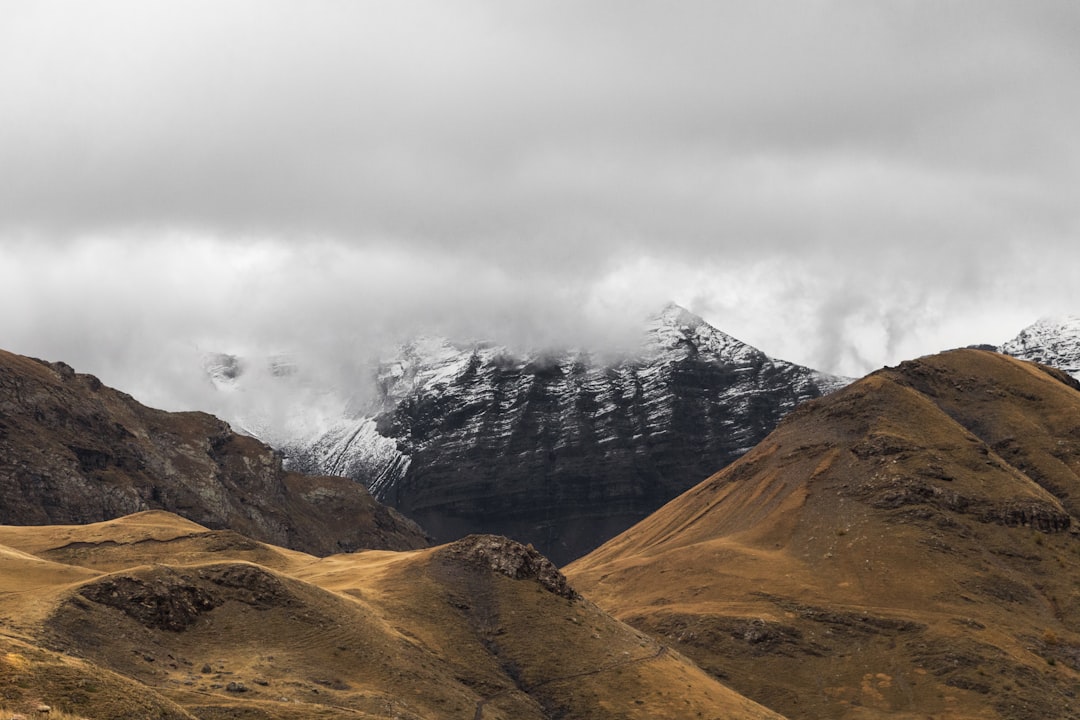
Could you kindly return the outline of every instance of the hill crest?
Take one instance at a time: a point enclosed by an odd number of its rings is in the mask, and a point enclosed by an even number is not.
[[[961,350],[911,361],[873,374],[832,395],[803,405],[751,452],[565,570],[572,583],[609,612],[657,635],[680,638],[676,645],[712,673],[723,671],[737,690],[791,717],[860,718],[863,706],[886,716],[1065,717],[1076,711],[1066,689],[1080,678],[1080,663],[1069,654],[1080,647],[1080,595],[1068,579],[1080,571],[1076,542],[1080,492],[1080,396],[1074,380],[1061,372],[985,351]],[[825,677],[832,690],[820,695],[806,692]],[[1003,676],[1039,678],[1021,685],[999,680]],[[954,666],[941,663],[950,652],[960,659]]]

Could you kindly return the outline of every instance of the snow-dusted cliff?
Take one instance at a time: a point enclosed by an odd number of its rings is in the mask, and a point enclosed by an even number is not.
[[[1000,352],[1025,360],[1037,362],[1063,370],[1080,380],[1080,316],[1066,315],[1063,316],[1043,318],[1021,331],[1017,336],[1000,347]]]
[[[648,322],[640,350],[618,359],[602,358],[582,350],[518,354],[490,344],[457,345],[441,338],[420,338],[406,345],[375,370],[373,399],[366,412],[327,417],[334,394],[308,389],[308,398],[323,398],[315,411],[294,405],[290,421],[298,433],[275,441],[291,458],[292,467],[311,472],[346,475],[366,484],[375,496],[419,522],[438,541],[449,541],[471,532],[501,533],[532,544],[558,562],[566,562],[598,545],[752,448],[798,403],[837,388],[847,381],[773,358],[716,329],[678,305],[670,305]],[[297,373],[281,379],[295,386]],[[234,387],[245,378],[226,378]],[[232,375],[231,363],[217,363]],[[246,428],[260,425],[248,418]]]

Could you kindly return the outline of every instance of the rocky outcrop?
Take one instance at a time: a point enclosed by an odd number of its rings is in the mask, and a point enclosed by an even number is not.
[[[426,546],[426,538],[416,525],[376,502],[364,488],[344,478],[304,476],[283,470],[281,454],[253,438],[234,434],[226,423],[202,412],[170,413],[145,407],[127,395],[106,387],[92,375],[80,374],[64,363],[49,363],[0,351],[0,525],[79,524],[101,521],[149,509],[168,510],[210,528],[229,528],[263,541],[319,554],[374,548],[406,549]]]
[[[472,564],[516,580],[532,580],[548,591],[571,600],[581,598],[554,564],[533,548],[501,536],[483,535],[471,535],[458,541],[439,548],[436,553],[441,560],[455,560]]]

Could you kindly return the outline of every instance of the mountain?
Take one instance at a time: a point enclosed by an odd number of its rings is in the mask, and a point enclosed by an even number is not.
[[[201,412],[170,413],[145,407],[127,395],[106,387],[92,375],[80,374],[64,363],[50,363],[0,351],[0,524],[79,524],[101,521],[148,509],[167,509],[208,527],[233,529],[257,539],[322,555],[363,548],[411,549],[428,545],[425,535],[414,523],[376,502],[364,488],[345,478],[306,476],[283,470],[281,455],[255,439],[233,433],[225,422]]]
[[[1043,318],[1021,331],[1017,336],[1000,347],[998,351],[1024,360],[1037,362],[1061,369],[1080,380],[1080,316],[1066,316]]]
[[[560,565],[584,554],[756,445],[795,405],[840,387],[847,381],[770,357],[706,324],[701,318],[672,303],[649,322],[641,349],[631,355],[609,360],[582,350],[517,354],[504,347],[485,344],[457,345],[440,338],[422,338],[404,346],[396,357],[379,365],[369,412],[344,418],[324,431],[283,443],[291,467],[304,471],[349,476],[369,487],[375,496],[421,524],[436,540],[444,543],[474,532],[496,533],[532,544]]]
[[[321,558],[253,541],[232,531],[212,530],[156,510],[88,526],[0,527],[0,717],[16,711],[29,716],[42,703],[87,718],[151,717],[172,720],[239,718],[289,720],[362,718],[520,720],[559,718],[731,718],[735,720],[783,720],[780,716],[732,692],[672,649],[617,621],[580,596],[552,564],[532,549],[496,536],[472,536],[446,546],[408,552],[372,551]]]
[[[831,395],[801,405],[748,454],[564,570],[574,586],[616,617],[673,645],[737,691],[791,718],[945,717],[1023,719],[1080,717],[1080,612],[1078,518],[1080,514],[1080,383],[1061,371],[978,350],[959,350],[881,370]]]

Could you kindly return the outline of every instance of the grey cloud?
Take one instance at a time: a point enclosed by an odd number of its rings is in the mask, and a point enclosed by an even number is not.
[[[619,242],[665,243],[693,252],[707,240],[735,250],[747,239],[785,248],[806,203],[858,201],[861,177],[856,166],[836,189],[838,197],[818,197],[815,177],[799,176],[799,164],[880,165],[881,189],[904,202],[912,174],[956,187],[959,175],[996,174],[1038,161],[1035,174],[1076,159],[1076,146],[1046,150],[1047,143],[1071,137],[1063,123],[1079,108],[1062,89],[1080,73],[1054,17],[1001,4],[868,6],[859,3],[819,4],[495,3],[322,4],[313,8],[266,2],[225,4],[104,3],[110,14],[45,4],[46,10],[24,10],[5,40],[5,129],[0,150],[6,168],[0,208],[8,225],[106,228],[144,224],[350,238],[363,243],[378,235],[414,245],[454,242],[464,251],[533,234],[549,245],[581,246],[581,234],[599,226],[608,240],[592,254],[599,260]],[[778,185],[754,170],[772,159],[789,178]],[[871,208],[884,233],[893,218],[886,208]],[[842,226],[826,243],[852,242]],[[1024,132],[1027,123],[1051,129],[1051,134]]]
[[[949,313],[1021,307],[1032,313],[1066,304],[1077,251],[1080,140],[1073,129],[1080,112],[1080,11],[1073,2],[830,3],[424,1],[301,4],[272,2],[131,2],[9,4],[0,23],[0,256],[10,280],[0,297],[26,309],[0,319],[0,332],[21,348],[106,369],[135,367],[131,357],[157,358],[180,337],[211,344],[330,347],[353,354],[416,330],[503,338],[516,343],[618,342],[650,304],[674,296],[764,350],[832,370],[857,372],[936,342]],[[785,303],[801,322],[783,331]],[[1022,267],[1029,277],[1003,282]]]

